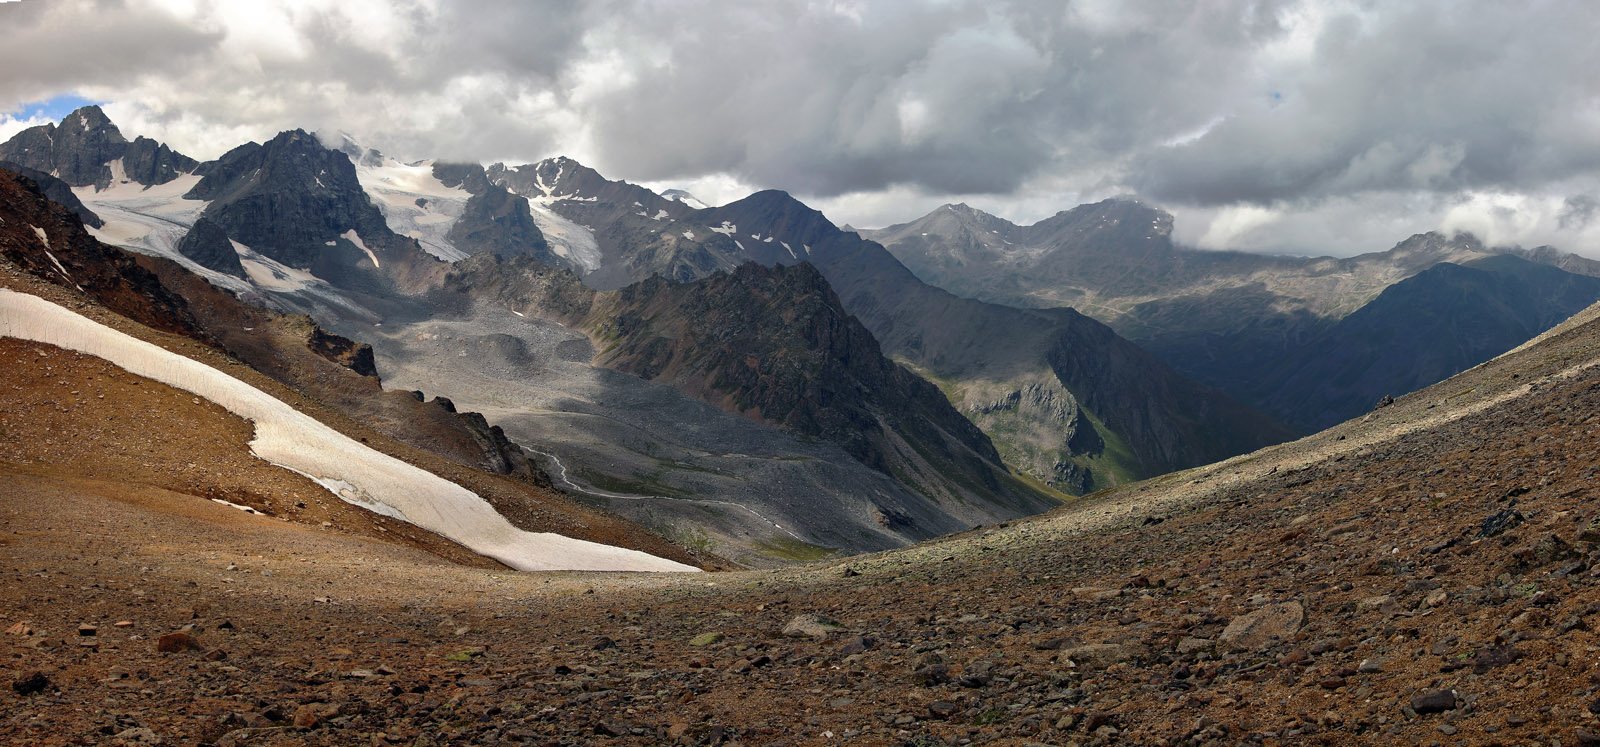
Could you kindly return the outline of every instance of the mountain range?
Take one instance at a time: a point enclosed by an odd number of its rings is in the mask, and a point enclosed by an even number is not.
[[[1033,225],[1021,226],[965,205],[946,205],[918,220],[862,234],[881,242],[924,281],[970,298],[1031,307],[1069,306],[1101,321],[1187,375],[1220,388],[1303,432],[1313,432],[1367,411],[1382,398],[1410,392],[1501,353],[1598,298],[1578,289],[1592,287],[1583,277],[1600,277],[1600,263],[1550,248],[1487,247],[1470,234],[1417,234],[1384,251],[1347,258],[1312,258],[1189,249],[1173,242],[1173,216],[1132,199],[1112,199],[1063,211]],[[1513,263],[1492,262],[1477,269],[1501,276],[1493,282],[1453,286],[1452,308],[1516,306],[1516,323],[1479,326],[1464,323],[1408,337],[1412,347],[1385,346],[1388,338],[1354,333],[1355,327],[1415,329],[1404,307],[1426,308],[1445,299],[1431,276],[1416,283],[1403,282],[1443,263],[1462,265],[1494,257],[1514,257],[1553,269],[1549,273],[1518,272]]]
[[[520,573],[418,523],[423,515],[380,513],[420,482],[448,481],[489,502],[538,549],[569,537],[707,570],[729,566],[550,491],[561,475],[477,468],[497,461],[472,436],[481,421],[391,383],[373,348],[238,298],[177,259],[132,254],[92,239],[73,212],[47,200],[33,180],[0,173],[0,362],[7,380],[0,406],[0,512],[5,518],[0,679],[9,684],[0,735],[21,744],[531,743],[683,744],[876,743],[1208,744],[1219,743],[1590,743],[1595,561],[1600,529],[1589,500],[1600,393],[1600,305],[1591,306],[1510,352],[1319,434],[1183,473],[1117,486],[1034,517],[1000,522],[907,547],[781,569],[718,573]],[[692,319],[651,316],[682,285],[663,280],[610,296],[526,256],[485,253],[434,268],[448,279],[420,294],[452,314],[429,322],[458,332],[475,370],[499,361],[535,378],[558,375],[561,358],[593,358],[587,337],[486,300],[527,296],[551,310],[589,308],[660,325],[634,341],[703,339]],[[835,313],[808,267],[746,267],[716,280],[760,292],[791,282],[814,296],[796,335]],[[287,435],[339,447],[344,462],[297,473],[272,461],[316,456],[264,448]],[[550,333],[554,358],[489,333],[509,317]],[[369,467],[414,465],[401,486],[377,487]],[[691,361],[655,356],[666,378],[697,370]],[[1451,284],[1470,283],[1473,269],[1437,268]],[[639,377],[597,368],[597,379]],[[480,548],[484,535],[455,533]]]
[[[483,413],[469,430],[497,468],[537,474],[579,499],[685,543],[754,566],[883,548],[1039,512],[1067,497],[1251,452],[1305,431],[1371,409],[1374,389],[1403,394],[1522,341],[1584,303],[1593,286],[1552,264],[1583,270],[1585,262],[1547,250],[1520,253],[1540,269],[1512,264],[1465,238],[1441,242],[1424,237],[1389,253],[1350,260],[1303,260],[1184,250],[1170,244],[1171,217],[1126,200],[1085,206],[1024,229],[959,205],[881,233],[844,230],[785,192],[765,191],[719,207],[609,179],[565,157],[519,166],[397,161],[350,138],[290,131],[200,164],[159,145],[130,145],[97,108],[87,108],[0,145],[0,157],[66,184],[105,242],[168,261],[162,277],[194,299],[217,293],[281,313],[307,315],[334,336],[358,341],[384,386]],[[1470,327],[1450,324],[1409,338],[1379,337],[1397,316],[1500,298],[1518,312],[1457,354],[1418,352]],[[1078,280],[1049,290],[1083,309],[1011,305],[956,295],[956,275],[1003,289],[1011,272],[1042,284],[1057,270]],[[352,416],[385,422],[403,442],[404,421],[394,411],[344,402]],[[1237,301],[1211,318],[1182,310],[1221,295]],[[229,311],[213,335],[239,340],[245,314]],[[1244,383],[1226,372],[1246,359],[1261,363]],[[1367,366],[1331,380],[1324,370],[1339,364]],[[1441,257],[1466,262],[1462,276],[1440,266]],[[1055,253],[1012,252],[1013,245],[1056,247]],[[1239,304],[1269,311],[1236,314]]]

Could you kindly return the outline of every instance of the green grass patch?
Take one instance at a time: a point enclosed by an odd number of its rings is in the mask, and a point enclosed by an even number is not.
[[[835,555],[836,550],[801,541],[787,536],[755,540],[753,549],[760,554],[776,559],[794,562],[812,562],[826,559]]]

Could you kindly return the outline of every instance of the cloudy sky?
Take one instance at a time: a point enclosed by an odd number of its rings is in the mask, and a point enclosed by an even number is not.
[[[1133,195],[1176,213],[1179,239],[1198,246],[1272,252],[1349,254],[1384,249],[1416,231],[1469,229],[1495,243],[1548,244],[1600,257],[1600,13],[1594,2],[1152,1],[771,0],[767,2],[438,0],[0,0],[0,138],[82,101],[100,102],[127,135],[148,134],[202,160],[284,129],[341,130],[398,158],[525,162],[565,153],[618,178],[662,188],[681,185],[713,204],[762,188],[785,188],[842,223],[871,227],[913,219],[946,202],[962,201],[1024,224],[1104,196]]]

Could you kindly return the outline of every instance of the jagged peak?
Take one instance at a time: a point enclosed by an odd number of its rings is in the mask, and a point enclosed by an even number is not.
[[[74,125],[79,128],[86,129],[107,126],[116,129],[115,125],[104,112],[98,104],[89,104],[75,110],[67,115],[62,119],[61,126],[65,128]]]

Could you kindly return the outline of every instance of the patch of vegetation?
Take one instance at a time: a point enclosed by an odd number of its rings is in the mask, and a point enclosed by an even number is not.
[[[761,554],[776,559],[794,562],[809,562],[826,559],[835,555],[837,550],[816,545],[785,536],[756,540],[754,549]]]
[[[713,552],[714,543],[702,528],[694,526],[667,526],[660,529],[661,535],[670,542],[681,547],[702,552]]]
[[[988,710],[976,717],[973,721],[974,725],[981,726],[1007,721],[1007,714],[1005,710],[996,708]]]

